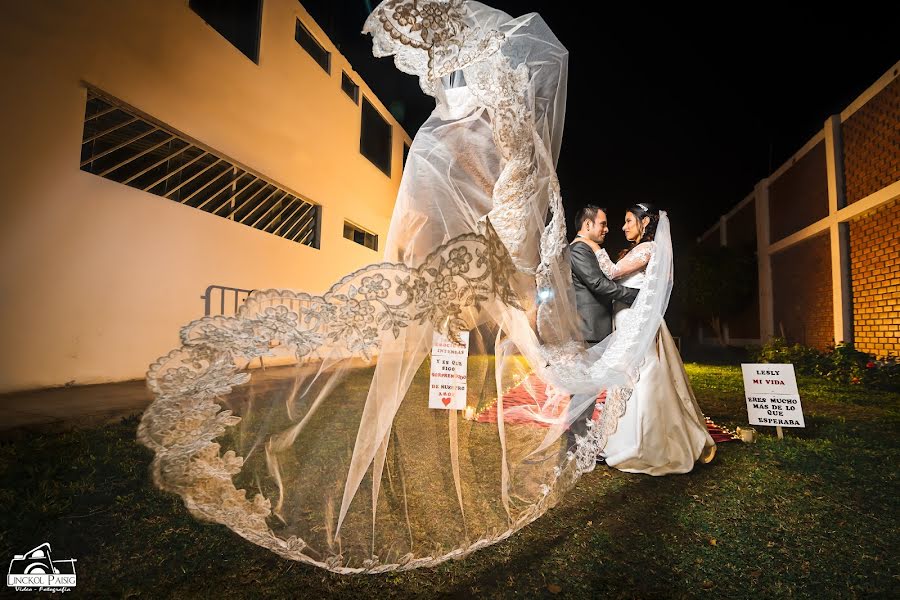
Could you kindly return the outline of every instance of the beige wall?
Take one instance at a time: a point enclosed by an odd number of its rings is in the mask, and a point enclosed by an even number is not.
[[[0,332],[0,392],[57,385],[105,382],[143,377],[148,364],[177,345],[179,326],[203,315],[201,295],[209,284],[248,288],[279,287],[321,292],[344,273],[379,259],[381,255],[341,237],[345,217],[385,237],[402,169],[402,144],[408,137],[295,0],[265,0],[258,65],[253,63],[188,8],[186,0],[59,0],[0,4],[0,63],[4,84],[0,120],[6,142],[0,168],[3,192],[0,202]],[[79,161],[86,92],[83,80],[323,207],[320,249],[313,249],[81,171]],[[393,125],[392,177],[387,177],[359,153],[360,108],[340,90],[341,70],[346,70]],[[326,74],[293,39],[297,15],[332,53],[332,75]]]

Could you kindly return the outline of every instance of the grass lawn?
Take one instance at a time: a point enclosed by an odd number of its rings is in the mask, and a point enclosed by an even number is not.
[[[11,558],[47,540],[57,558],[77,558],[77,595],[127,597],[308,598],[467,597],[750,597],[900,597],[897,479],[900,394],[880,393],[799,377],[807,429],[786,429],[785,440],[777,441],[772,428],[762,428],[758,444],[723,443],[713,464],[686,475],[657,478],[627,474],[603,466],[585,476],[557,507],[504,542],[434,568],[384,575],[342,576],[283,559],[240,538],[225,527],[196,521],[188,514],[179,497],[157,491],[149,480],[150,451],[135,442],[136,416],[116,424],[43,435],[25,434],[0,442],[0,556]],[[687,369],[704,412],[729,429],[747,422],[739,367],[687,364]]]

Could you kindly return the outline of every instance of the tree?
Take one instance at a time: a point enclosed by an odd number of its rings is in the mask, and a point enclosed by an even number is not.
[[[720,345],[725,346],[721,325],[730,318],[736,317],[750,304],[757,289],[757,263],[755,253],[749,248],[736,249],[722,246],[711,248],[697,248],[694,254],[687,262],[682,276],[678,277],[678,293],[685,313],[697,320],[710,325],[717,338]]]

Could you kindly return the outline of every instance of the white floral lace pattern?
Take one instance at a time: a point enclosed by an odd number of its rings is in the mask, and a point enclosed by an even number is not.
[[[484,303],[496,299],[511,306],[519,306],[508,280],[516,269],[489,222],[483,222],[481,233],[461,235],[439,248],[417,270],[396,264],[375,264],[345,277],[321,297],[277,289],[253,293],[233,317],[204,317],[181,329],[182,346],[157,360],[149,369],[146,382],[156,398],[141,418],[137,439],[156,453],[151,466],[156,486],[181,495],[189,511],[199,518],[225,524],[240,535],[283,556],[340,572],[375,572],[437,564],[446,558],[429,558],[384,565],[374,556],[360,568],[345,568],[340,555],[317,561],[305,552],[306,542],[295,537],[282,539],[274,535],[265,520],[271,515],[271,502],[258,493],[249,501],[244,490],[237,490],[231,477],[240,472],[244,460],[230,450],[221,455],[217,439],[241,420],[216,401],[250,379],[250,373],[241,370],[254,358],[271,354],[273,345],[287,347],[300,359],[323,344],[342,345],[348,354],[363,356],[377,348],[382,338],[397,337],[408,324],[430,322],[435,329],[454,339],[470,326],[460,316],[465,308],[480,309]],[[498,541],[491,539],[476,542],[462,554]]]
[[[362,31],[373,36],[373,53],[376,57],[393,56],[398,70],[419,77],[421,90],[434,97],[441,78],[497,52],[504,39],[502,32],[478,28],[469,16],[468,5],[462,0],[436,1],[420,0],[388,0],[377,7],[368,18]]]
[[[613,342],[607,348],[600,359],[590,368],[590,376],[596,380],[601,381],[610,379],[614,372],[627,372],[633,382],[638,378],[638,370],[636,365],[626,369],[627,357],[632,356],[639,338],[638,333],[648,327],[657,328],[662,317],[652,309],[655,292],[652,285],[647,285],[640,293],[630,309],[617,323],[617,328]],[[652,282],[657,278],[658,265],[657,254],[653,252],[646,268],[647,281]]]
[[[606,400],[601,409],[600,421],[588,420],[586,434],[582,436],[576,436],[576,443],[575,450],[570,453],[575,461],[578,475],[592,471],[595,467],[597,458],[602,454],[610,437],[616,432],[619,419],[623,416],[632,393],[632,389],[616,386],[607,396]]]
[[[610,384],[599,422],[589,422],[586,435],[578,438],[574,455],[580,473],[593,468],[593,462],[604,449],[610,436],[616,432],[619,420],[624,414],[634,386],[640,378],[639,370],[641,362],[632,360],[635,356],[642,355],[642,349],[638,349],[639,341],[647,336],[638,335],[644,331],[657,332],[663,316],[657,308],[660,271],[660,260],[654,243],[649,243],[635,249],[641,256],[634,261],[646,263],[644,275],[646,282],[631,308],[618,316],[616,332],[608,340],[598,361],[592,362],[591,351],[585,352],[581,344],[573,342],[543,345],[540,350],[544,364],[541,369],[544,379],[564,389],[591,388],[592,382],[605,382]],[[636,273],[640,268],[629,272]]]
[[[628,252],[622,259],[615,263],[610,258],[605,248],[602,248],[595,253],[601,269],[606,276],[611,279],[619,279],[641,270],[645,268],[653,254],[656,244],[652,241],[648,241],[637,245]]]
[[[439,78],[459,70],[463,71],[470,91],[486,108],[492,123],[495,144],[506,162],[493,189],[493,207],[489,214],[492,225],[506,246],[518,270],[538,276],[538,287],[549,287],[547,275],[552,265],[558,264],[566,246],[565,218],[559,186],[555,174],[551,176],[549,187],[549,209],[554,217],[542,233],[539,265],[529,265],[521,259],[528,230],[522,226],[522,216],[532,208],[528,205],[537,190],[537,161],[550,161],[548,153],[536,131],[528,94],[530,74],[526,63],[514,68],[499,49],[506,36],[501,31],[478,28],[468,16],[468,6],[461,0],[421,2],[414,0],[390,0],[379,5],[368,19],[362,32],[372,34],[376,57],[393,55],[399,70],[419,76],[423,90],[434,96]]]
[[[638,365],[629,366],[628,356],[632,356],[639,337],[636,333],[648,327],[657,328],[662,317],[654,308],[654,299],[656,292],[653,285],[647,285],[640,293],[631,308],[617,323],[617,330],[608,346],[599,360],[592,364],[585,363],[583,345],[573,342],[544,345],[540,350],[551,380],[557,382],[612,381],[622,380],[616,374],[625,374],[629,381],[636,381],[638,376]],[[659,263],[653,245],[647,245],[641,252],[643,261],[649,253],[649,258],[646,263],[646,281],[653,282],[658,277]]]
[[[515,67],[499,49],[524,22],[503,33],[489,25],[478,27],[471,7],[462,0],[388,0],[380,4],[365,23],[364,32],[372,35],[375,56],[392,56],[399,70],[419,76],[421,89],[443,101],[440,78],[461,70],[469,90],[485,110],[503,167],[491,191],[492,209],[479,223],[479,232],[459,236],[436,250],[416,269],[389,263],[373,265],[348,275],[322,296],[279,290],[266,290],[252,294],[235,316],[203,318],[181,329],[182,346],[156,361],[148,371],[148,385],[157,398],[141,418],[138,439],[155,452],[152,469],[157,486],[179,494],[194,516],[226,525],[239,535],[282,556],[342,573],[374,573],[436,565],[450,558],[458,558],[503,539],[544,513],[587,467],[572,458],[554,471],[555,478],[544,479],[532,504],[511,517],[506,531],[494,529],[477,541],[449,552],[389,558],[365,555],[350,562],[338,551],[316,550],[300,537],[279,538],[268,525],[274,510],[268,498],[236,489],[233,477],[241,472],[244,459],[215,442],[241,419],[222,407],[220,398],[251,379],[245,368],[251,360],[285,350],[300,360],[323,347],[352,356],[369,357],[409,327],[422,324],[455,339],[472,325],[465,319],[494,302],[522,309],[509,281],[519,273],[534,275],[539,290],[570,281],[562,197],[548,146],[536,129],[529,68],[524,62]],[[549,362],[562,359],[583,380],[591,377],[581,346],[553,338],[553,346],[541,348]],[[537,325],[546,341],[549,337],[564,305],[541,304]],[[534,236],[523,226],[526,216],[542,224],[547,209],[553,217],[541,231],[539,260],[534,259]],[[577,444],[577,452],[596,455],[601,426]],[[531,43],[546,47],[543,38]]]

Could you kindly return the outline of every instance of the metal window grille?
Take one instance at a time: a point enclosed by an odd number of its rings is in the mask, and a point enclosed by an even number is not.
[[[89,89],[86,104],[80,165],[82,170],[257,229],[315,248],[319,247],[321,207],[299,197],[273,182],[212,151],[152,118],[97,90]]]
[[[378,251],[378,236],[375,234],[367,231],[345,220],[343,237],[373,250]]]

